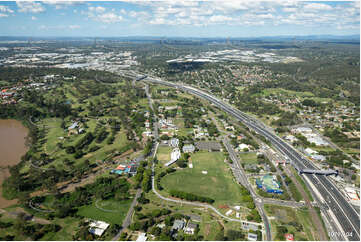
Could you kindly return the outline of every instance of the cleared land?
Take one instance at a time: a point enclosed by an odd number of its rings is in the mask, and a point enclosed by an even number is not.
[[[295,237],[295,241],[306,240],[319,240],[319,236],[316,231],[318,230],[315,226],[307,209],[296,209],[288,207],[272,205],[267,204],[264,206],[266,212],[268,216],[275,217],[271,220],[271,224],[272,238],[275,240],[285,240],[284,235],[282,234],[277,234],[277,226],[283,226],[287,228],[288,233],[293,233]]]

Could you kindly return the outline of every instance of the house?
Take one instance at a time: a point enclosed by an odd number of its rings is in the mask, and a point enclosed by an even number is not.
[[[291,135],[287,135],[286,137],[285,135],[285,139],[291,142],[292,143],[297,141],[298,140],[295,136]]]
[[[246,164],[245,166],[245,170],[257,170],[257,165],[253,164]]]
[[[318,154],[318,152],[310,148],[306,148],[305,151],[306,154],[312,156],[310,155]]]
[[[242,222],[241,228],[244,230],[248,231],[251,230],[255,231],[258,230],[258,225],[257,225],[250,223],[246,222]]]
[[[326,161],[326,157],[322,155],[316,154],[312,155],[311,154],[311,158],[314,160],[321,161]]]
[[[183,229],[183,228],[185,224],[186,223],[182,220],[175,220],[171,229],[171,231],[175,231],[175,230],[177,231]]]
[[[91,221],[89,225],[89,232],[98,236],[102,236],[102,235],[109,226],[109,224],[105,222],[101,221]]]
[[[76,129],[74,128],[78,127],[78,122],[74,122],[68,129],[69,130]]]
[[[238,146],[239,150],[243,150],[242,151],[245,149],[249,149],[249,145],[243,143]]]
[[[285,237],[286,241],[294,241],[294,237],[293,234],[285,234]]]
[[[298,128],[291,130],[295,133],[312,133],[312,129],[307,127],[298,127]]]
[[[231,210],[229,210],[224,214],[227,216],[231,215],[233,212],[233,210],[229,209]]]
[[[190,222],[189,221],[187,225],[184,229],[184,232],[188,234],[192,234],[193,235],[198,226],[197,224]]]
[[[195,149],[194,145],[190,144],[186,145],[184,145],[182,151],[183,149],[183,153],[192,153],[196,150]]]
[[[137,240],[135,241],[139,242],[143,242],[147,240],[146,233],[140,233],[138,236]]]
[[[252,233],[248,233],[248,238],[247,236],[248,241],[257,241],[257,234]]]
[[[150,127],[150,123],[149,120],[146,120],[145,123],[144,123],[146,128],[149,128]]]
[[[178,147],[179,143],[179,139],[175,138],[172,138],[170,141],[170,145],[175,148],[176,147]]]

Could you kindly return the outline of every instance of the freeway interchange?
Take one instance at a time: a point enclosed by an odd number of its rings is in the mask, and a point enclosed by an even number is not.
[[[310,186],[317,190],[312,192],[318,195],[320,202],[327,204],[329,210],[327,211],[331,214],[335,221],[331,221],[332,229],[330,236],[338,240],[360,241],[360,218],[358,212],[347,202],[345,198],[334,184],[330,181],[328,177],[322,176],[318,176],[311,174],[302,174],[303,178],[308,182]],[[313,170],[319,170],[317,168],[293,148],[271,131],[263,124],[228,104],[205,92],[192,87],[180,84],[168,82],[159,79],[146,76],[141,81],[156,83],[180,89],[207,100],[224,111],[230,114],[243,123],[248,127],[264,137],[271,142],[273,146],[290,160],[292,165],[298,170],[308,169]]]

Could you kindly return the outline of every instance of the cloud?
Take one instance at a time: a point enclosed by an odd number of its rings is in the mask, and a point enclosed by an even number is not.
[[[119,22],[123,20],[123,17],[114,13],[109,12],[111,13],[107,13],[101,14],[96,16],[96,19],[102,22],[107,23],[112,23]]]
[[[70,0],[63,1],[65,0],[60,1],[54,0],[50,0],[52,1],[43,1],[44,4],[52,5],[55,6],[55,9],[60,10],[60,9],[64,9],[70,6],[81,4],[85,3],[84,2],[78,1],[68,1]]]
[[[286,7],[281,9],[285,12],[297,12],[297,8],[290,7]]]
[[[109,12],[107,12],[107,9],[101,6],[97,6],[95,7],[92,6],[88,7],[88,9],[90,11],[86,12],[83,11],[80,13],[85,14],[90,18],[96,21],[98,21],[109,24],[110,23],[114,23],[118,22],[123,21],[123,17],[122,16],[115,13],[115,9],[111,9],[113,10]],[[125,11],[120,11],[122,12],[126,11],[124,10]]]
[[[332,7],[330,5],[319,3],[309,3],[311,4],[307,4],[303,7],[307,10],[317,11],[322,10],[332,10]]]
[[[45,10],[45,9],[42,5],[42,4],[35,2],[31,2],[17,1],[16,3],[18,7],[18,11],[21,12],[28,13],[26,12],[33,13],[37,13],[44,12]]]
[[[82,28],[78,25],[69,25],[69,29],[71,29],[72,30]]]
[[[38,19],[34,16],[32,16],[31,18],[32,20],[36,20]]]
[[[11,13],[15,12],[14,11],[8,7],[3,5],[0,5],[0,12]]]
[[[105,12],[106,9],[105,8],[101,6],[93,7],[92,6],[88,8],[90,11],[98,13],[102,13]]]
[[[215,16],[211,16],[209,19],[209,22],[214,23],[222,23],[227,21],[231,21],[232,19],[233,18],[221,15],[213,15]]]
[[[167,21],[163,18],[157,18],[152,20],[148,23],[155,25],[162,25],[167,23]],[[169,25],[169,22],[168,23]]]

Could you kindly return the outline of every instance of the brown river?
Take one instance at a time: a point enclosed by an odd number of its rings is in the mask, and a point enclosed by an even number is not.
[[[7,168],[8,165],[12,166],[20,162],[21,156],[25,154],[27,150],[27,146],[25,144],[25,138],[28,133],[28,129],[22,125],[20,121],[10,119],[4,120],[0,120],[0,185],[5,178],[9,176],[9,172]],[[7,200],[2,197],[2,186],[0,186],[0,209],[16,203],[16,200]]]

